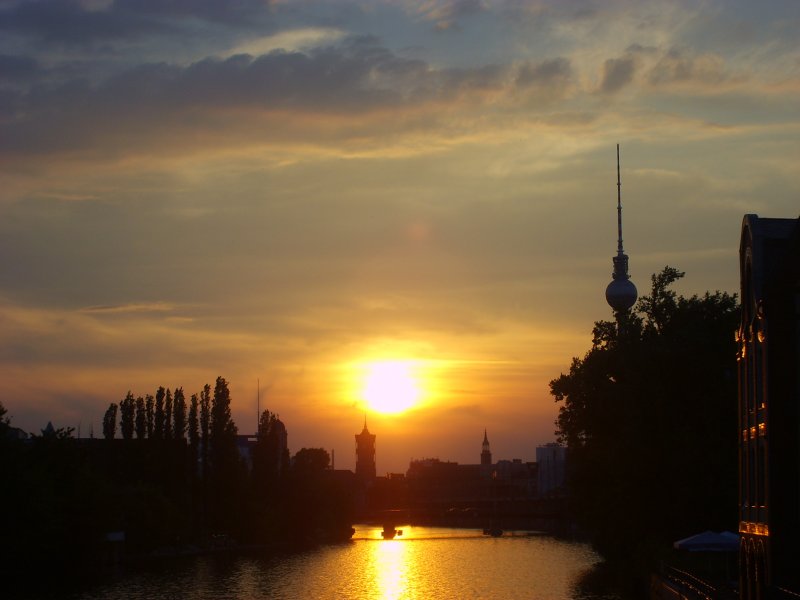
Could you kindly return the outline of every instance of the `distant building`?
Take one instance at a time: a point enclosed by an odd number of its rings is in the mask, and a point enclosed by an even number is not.
[[[741,323],[736,336],[738,344],[740,499],[740,596],[743,600],[800,597],[800,571],[797,558],[797,545],[800,538],[800,346],[800,219],[760,218],[753,214],[744,216],[740,242]]]
[[[363,429],[361,433],[355,435],[356,447],[356,469],[355,473],[356,477],[363,481],[373,481],[376,477],[375,445],[376,435],[370,433],[367,427],[366,416]]]
[[[288,433],[284,424],[281,420],[276,418],[272,425],[272,429],[269,435],[274,435],[277,446],[275,449],[278,473],[288,466],[288,458],[289,454],[288,449]],[[253,465],[253,451],[259,439],[258,433],[251,435],[236,435],[236,445],[240,457],[250,471]]]
[[[524,462],[520,459],[504,460],[493,463],[488,436],[485,429],[481,450],[479,464],[464,464],[432,458],[411,461],[406,477],[408,482],[410,499],[417,504],[432,506],[478,506],[493,499],[504,500],[532,498],[536,493],[536,463]]]
[[[501,460],[496,463],[493,472],[497,482],[502,486],[509,488],[513,488],[516,496],[523,496],[528,498],[532,498],[536,496],[538,492],[538,464],[534,462],[523,462],[520,458],[516,458],[509,460]]]
[[[277,417],[275,421],[272,425],[272,431],[277,441],[277,457],[278,455],[277,468],[280,473],[281,472],[289,467],[289,463],[288,434],[285,424]]]
[[[544,495],[550,494],[563,487],[565,479],[566,451],[566,447],[556,443],[550,443],[536,447],[536,461],[538,465],[538,495]]]
[[[8,439],[12,439],[22,441],[29,439],[29,435],[23,430],[19,428],[9,426],[6,430],[6,434],[5,434]]]
[[[258,439],[257,434],[250,435],[236,434],[236,446],[241,460],[247,467],[248,471],[252,471],[253,459],[253,451]]]

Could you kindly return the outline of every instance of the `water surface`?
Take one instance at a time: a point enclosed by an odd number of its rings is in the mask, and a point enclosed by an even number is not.
[[[557,540],[546,536],[517,534],[494,538],[483,536],[479,530],[404,526],[402,536],[390,541],[382,540],[379,527],[357,526],[353,541],[286,556],[206,556],[166,563],[158,567],[124,575],[114,581],[73,597],[79,600],[248,600],[329,598],[358,600],[526,598],[599,600],[606,597],[582,590],[579,582],[600,559],[586,544]]]

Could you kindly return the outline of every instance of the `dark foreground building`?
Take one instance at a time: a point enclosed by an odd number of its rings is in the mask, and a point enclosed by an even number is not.
[[[800,597],[800,434],[800,254],[800,219],[776,219],[747,215],[743,219],[740,249],[740,266],[742,313],[738,338],[740,496],[740,597],[744,600]]]

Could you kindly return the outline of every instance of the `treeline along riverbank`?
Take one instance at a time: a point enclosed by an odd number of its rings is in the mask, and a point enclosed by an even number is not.
[[[16,594],[68,586],[96,575],[98,569],[121,562],[248,547],[275,549],[350,536],[352,519],[352,490],[330,475],[328,453],[321,448],[300,449],[290,462],[285,445],[286,429],[273,413],[263,411],[247,462],[237,449],[237,427],[231,418],[229,389],[225,378],[219,377],[213,390],[208,384],[186,404],[182,389],[171,392],[160,387],[155,395],[136,399],[130,393],[118,405],[112,404],[106,413],[103,438],[77,439],[72,429],[48,427],[37,435],[25,435],[14,427],[0,404],[0,470],[3,482],[0,511],[4,518],[0,544],[0,562],[5,572],[3,586]]]

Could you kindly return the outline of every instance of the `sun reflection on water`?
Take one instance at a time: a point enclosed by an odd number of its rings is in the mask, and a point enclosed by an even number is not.
[[[379,593],[377,597],[383,600],[396,600],[404,596],[407,580],[408,544],[398,540],[387,540],[371,544],[372,554],[371,566],[374,571],[372,575],[375,582],[375,588]]]

